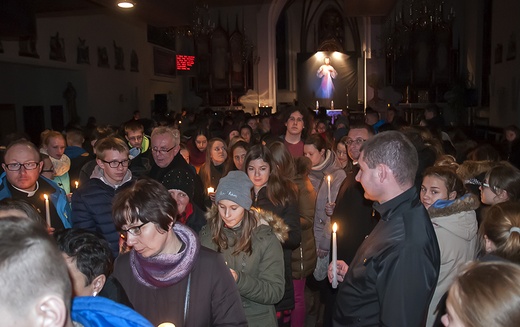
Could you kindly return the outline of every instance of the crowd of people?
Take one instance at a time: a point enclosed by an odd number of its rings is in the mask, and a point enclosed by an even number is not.
[[[512,125],[504,128],[504,143],[491,145],[473,142],[456,131],[445,129],[438,108],[428,107],[419,125],[408,125],[395,108],[389,106],[386,118],[368,107],[363,121],[348,118],[348,109],[336,117],[292,106],[270,115],[253,116],[242,111],[183,113],[153,120],[134,118],[117,126],[78,126],[71,123],[65,131],[44,131],[38,141],[23,135],[9,136],[2,151],[2,173],[0,177],[0,302],[0,312],[9,326],[158,326],[166,322],[179,326],[279,326],[283,327],[350,326],[512,326],[520,320],[520,210],[519,129]]]

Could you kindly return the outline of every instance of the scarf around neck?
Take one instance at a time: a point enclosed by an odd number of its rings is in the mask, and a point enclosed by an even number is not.
[[[140,283],[148,287],[156,288],[172,286],[180,281],[190,273],[197,258],[200,247],[200,244],[197,235],[189,228],[181,224],[174,224],[173,231],[184,244],[184,245],[178,253],[174,254],[159,254],[155,256],[147,258],[142,256],[133,249],[130,253],[130,264],[134,275]]]

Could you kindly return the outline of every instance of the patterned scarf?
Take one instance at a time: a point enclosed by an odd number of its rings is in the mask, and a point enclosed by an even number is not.
[[[177,254],[161,254],[148,258],[142,256],[133,249],[130,254],[130,262],[133,273],[140,283],[148,287],[156,288],[167,287],[176,284],[184,278],[191,272],[200,248],[200,244],[197,235],[189,228],[181,224],[174,224],[173,231],[185,245]]]

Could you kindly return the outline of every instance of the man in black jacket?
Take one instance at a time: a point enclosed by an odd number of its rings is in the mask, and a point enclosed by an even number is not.
[[[365,198],[374,201],[374,209],[380,214],[381,218],[377,225],[360,247],[350,265],[338,260],[338,280],[343,283],[339,286],[332,326],[424,326],[427,309],[437,281],[440,264],[440,253],[435,233],[427,212],[420,202],[414,183],[418,162],[417,152],[409,140],[400,132],[390,131],[381,133],[363,144],[359,161],[360,169],[355,179],[363,185]],[[332,267],[329,267],[329,279],[332,278]]]

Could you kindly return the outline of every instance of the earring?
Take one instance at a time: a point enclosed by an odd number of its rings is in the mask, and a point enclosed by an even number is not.
[[[94,297],[96,297],[98,293],[99,292],[94,291],[92,295]]]

